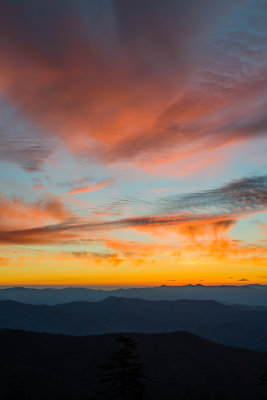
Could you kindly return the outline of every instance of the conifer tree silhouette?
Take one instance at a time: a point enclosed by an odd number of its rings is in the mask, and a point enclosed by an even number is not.
[[[115,341],[119,344],[119,349],[114,351],[106,362],[100,366],[99,381],[101,388],[91,399],[96,400],[144,400],[144,384],[145,376],[143,370],[143,364],[140,360],[140,357],[137,351],[137,343],[130,337],[124,334],[120,334]]]

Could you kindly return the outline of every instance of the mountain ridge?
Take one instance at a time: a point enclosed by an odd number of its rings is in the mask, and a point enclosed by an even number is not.
[[[177,332],[175,333],[141,334],[129,334],[138,344],[138,348],[147,378],[146,383],[146,400],[177,400],[177,395],[180,400],[189,400],[207,398],[226,400],[244,399],[249,400],[258,400],[263,392],[257,383],[267,363],[267,353],[258,352],[226,346],[214,343],[188,332]],[[5,329],[0,331],[0,342],[2,348],[0,362],[0,377],[2,393],[23,400],[32,400],[37,398],[41,400],[59,398],[63,400],[77,399],[82,400],[87,400],[97,388],[97,376],[98,366],[102,364],[116,347],[116,334],[110,334],[93,336],[77,337],[48,334]]]
[[[212,300],[174,300],[154,301],[113,297],[110,297],[98,302],[73,302],[54,305],[34,305],[8,300],[0,301],[0,328],[11,328],[31,331],[82,336],[90,334],[100,334],[118,332],[136,332],[149,333],[187,331],[220,343],[263,351],[267,351],[267,310],[257,309],[253,307],[238,305],[225,305]]]
[[[263,306],[267,307],[267,285],[252,284],[240,285],[229,285],[207,286],[199,284],[195,285],[190,284],[181,286],[169,286],[165,285],[152,287],[140,288],[123,288],[107,290],[77,287],[51,288],[36,288],[22,287],[0,288],[0,299],[3,298],[31,304],[48,304],[52,305],[76,301],[98,301],[106,298],[110,296],[130,298],[138,298],[146,300],[177,300],[181,299],[204,300],[214,300],[223,303]]]

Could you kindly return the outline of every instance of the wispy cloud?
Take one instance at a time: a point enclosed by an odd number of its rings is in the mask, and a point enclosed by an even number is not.
[[[188,211],[197,215],[217,215],[228,216],[232,215],[237,217],[240,215],[261,211],[267,208],[267,175],[262,176],[248,177],[233,181],[217,189],[208,190],[180,196],[172,196],[163,199],[159,202],[158,207],[159,212],[163,212],[169,214],[174,214],[180,211]]]
[[[1,79],[0,83],[1,93],[20,110],[20,114],[33,124],[32,143],[27,143],[27,133],[22,133],[18,141],[2,138],[4,151],[0,151],[2,159],[18,163],[29,171],[37,171],[50,155],[46,139],[60,141],[75,155],[96,158],[106,163],[121,161],[144,163],[161,162],[170,154],[175,154],[178,159],[236,142],[266,135],[266,53],[267,49],[265,20],[266,12],[260,1],[239,3],[231,1],[207,0],[198,3],[188,0],[153,2],[149,0],[130,2],[119,1],[99,3],[99,2],[66,1],[63,7],[51,0],[44,2],[23,2],[16,0],[10,4],[2,1],[0,8]],[[235,30],[226,20],[236,22]]]
[[[267,206],[267,176],[251,177],[234,181],[226,185],[216,189],[177,196],[171,196],[161,199],[152,211],[150,215],[146,215],[128,218],[119,218],[115,220],[87,221],[81,222],[80,218],[64,219],[58,224],[35,227],[29,229],[15,230],[5,230],[0,232],[0,242],[23,242],[40,241],[42,244],[42,237],[54,239],[61,233],[66,233],[68,237],[80,235],[84,232],[91,231],[95,232],[99,230],[105,231],[118,229],[136,227],[134,228],[165,226],[177,226],[192,234],[197,232],[201,232],[202,226],[211,226],[215,229],[225,230],[232,226],[238,219],[251,214],[265,210]],[[2,211],[4,216],[5,211],[3,207]]]
[[[25,170],[29,172],[37,172],[42,170],[44,164],[55,150],[57,146],[55,142],[51,138],[47,137],[46,132],[38,125],[25,120],[18,110],[8,102],[1,97],[0,98],[0,160],[10,162],[20,166]]]
[[[77,187],[68,191],[69,192],[67,193],[72,195],[85,193],[93,191],[97,191],[102,189],[107,186],[111,185],[114,181],[112,180],[107,180],[98,183],[87,186]]]

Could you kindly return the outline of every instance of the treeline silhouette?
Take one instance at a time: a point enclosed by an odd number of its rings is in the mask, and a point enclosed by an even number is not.
[[[215,344],[199,337],[185,332],[165,334],[129,334],[77,337],[7,330],[0,330],[0,400],[139,400],[251,400],[266,399],[266,376],[267,354]]]

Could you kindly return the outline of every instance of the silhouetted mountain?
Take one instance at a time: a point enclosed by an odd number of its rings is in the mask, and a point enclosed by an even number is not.
[[[263,391],[257,384],[259,378],[267,363],[267,354],[215,344],[194,335],[184,332],[167,334],[130,334],[139,344],[139,352],[147,374],[146,391],[146,400],[186,400],[198,399],[257,400]],[[103,363],[116,347],[115,334],[84,337],[75,337],[32,333],[19,331],[1,330],[0,335],[1,350],[0,367],[0,399],[41,400],[83,400],[87,400],[96,389],[98,366]]]
[[[63,289],[51,288],[36,289],[19,287],[3,289],[0,289],[0,298],[34,304],[45,304],[52,305],[76,301],[100,301],[110,296],[130,298],[138,298],[146,300],[177,300],[182,299],[205,300],[212,300],[229,303],[259,306],[267,306],[267,285],[263,285],[251,284],[252,285],[234,286],[229,286],[225,285],[217,286],[192,285],[180,286],[167,286],[140,288],[134,288],[110,290],[101,290],[82,288],[72,288],[68,287]]]
[[[78,335],[95,334],[118,332],[141,332],[145,333],[172,332],[181,330],[191,332],[220,343],[259,350],[267,351],[267,310],[252,307],[236,305],[225,305],[211,300],[207,301],[182,300],[172,301],[148,301],[137,299],[130,299],[111,297],[99,302],[75,302],[52,306],[40,305],[32,305],[9,301],[0,301],[0,328],[13,328],[32,331]]]
[[[68,313],[47,305],[35,305],[27,304],[11,301],[0,301],[0,328],[17,328],[30,331],[55,333],[79,335],[94,334],[102,333],[106,331],[105,327],[100,323],[89,315],[83,316],[79,314],[70,316]]]

